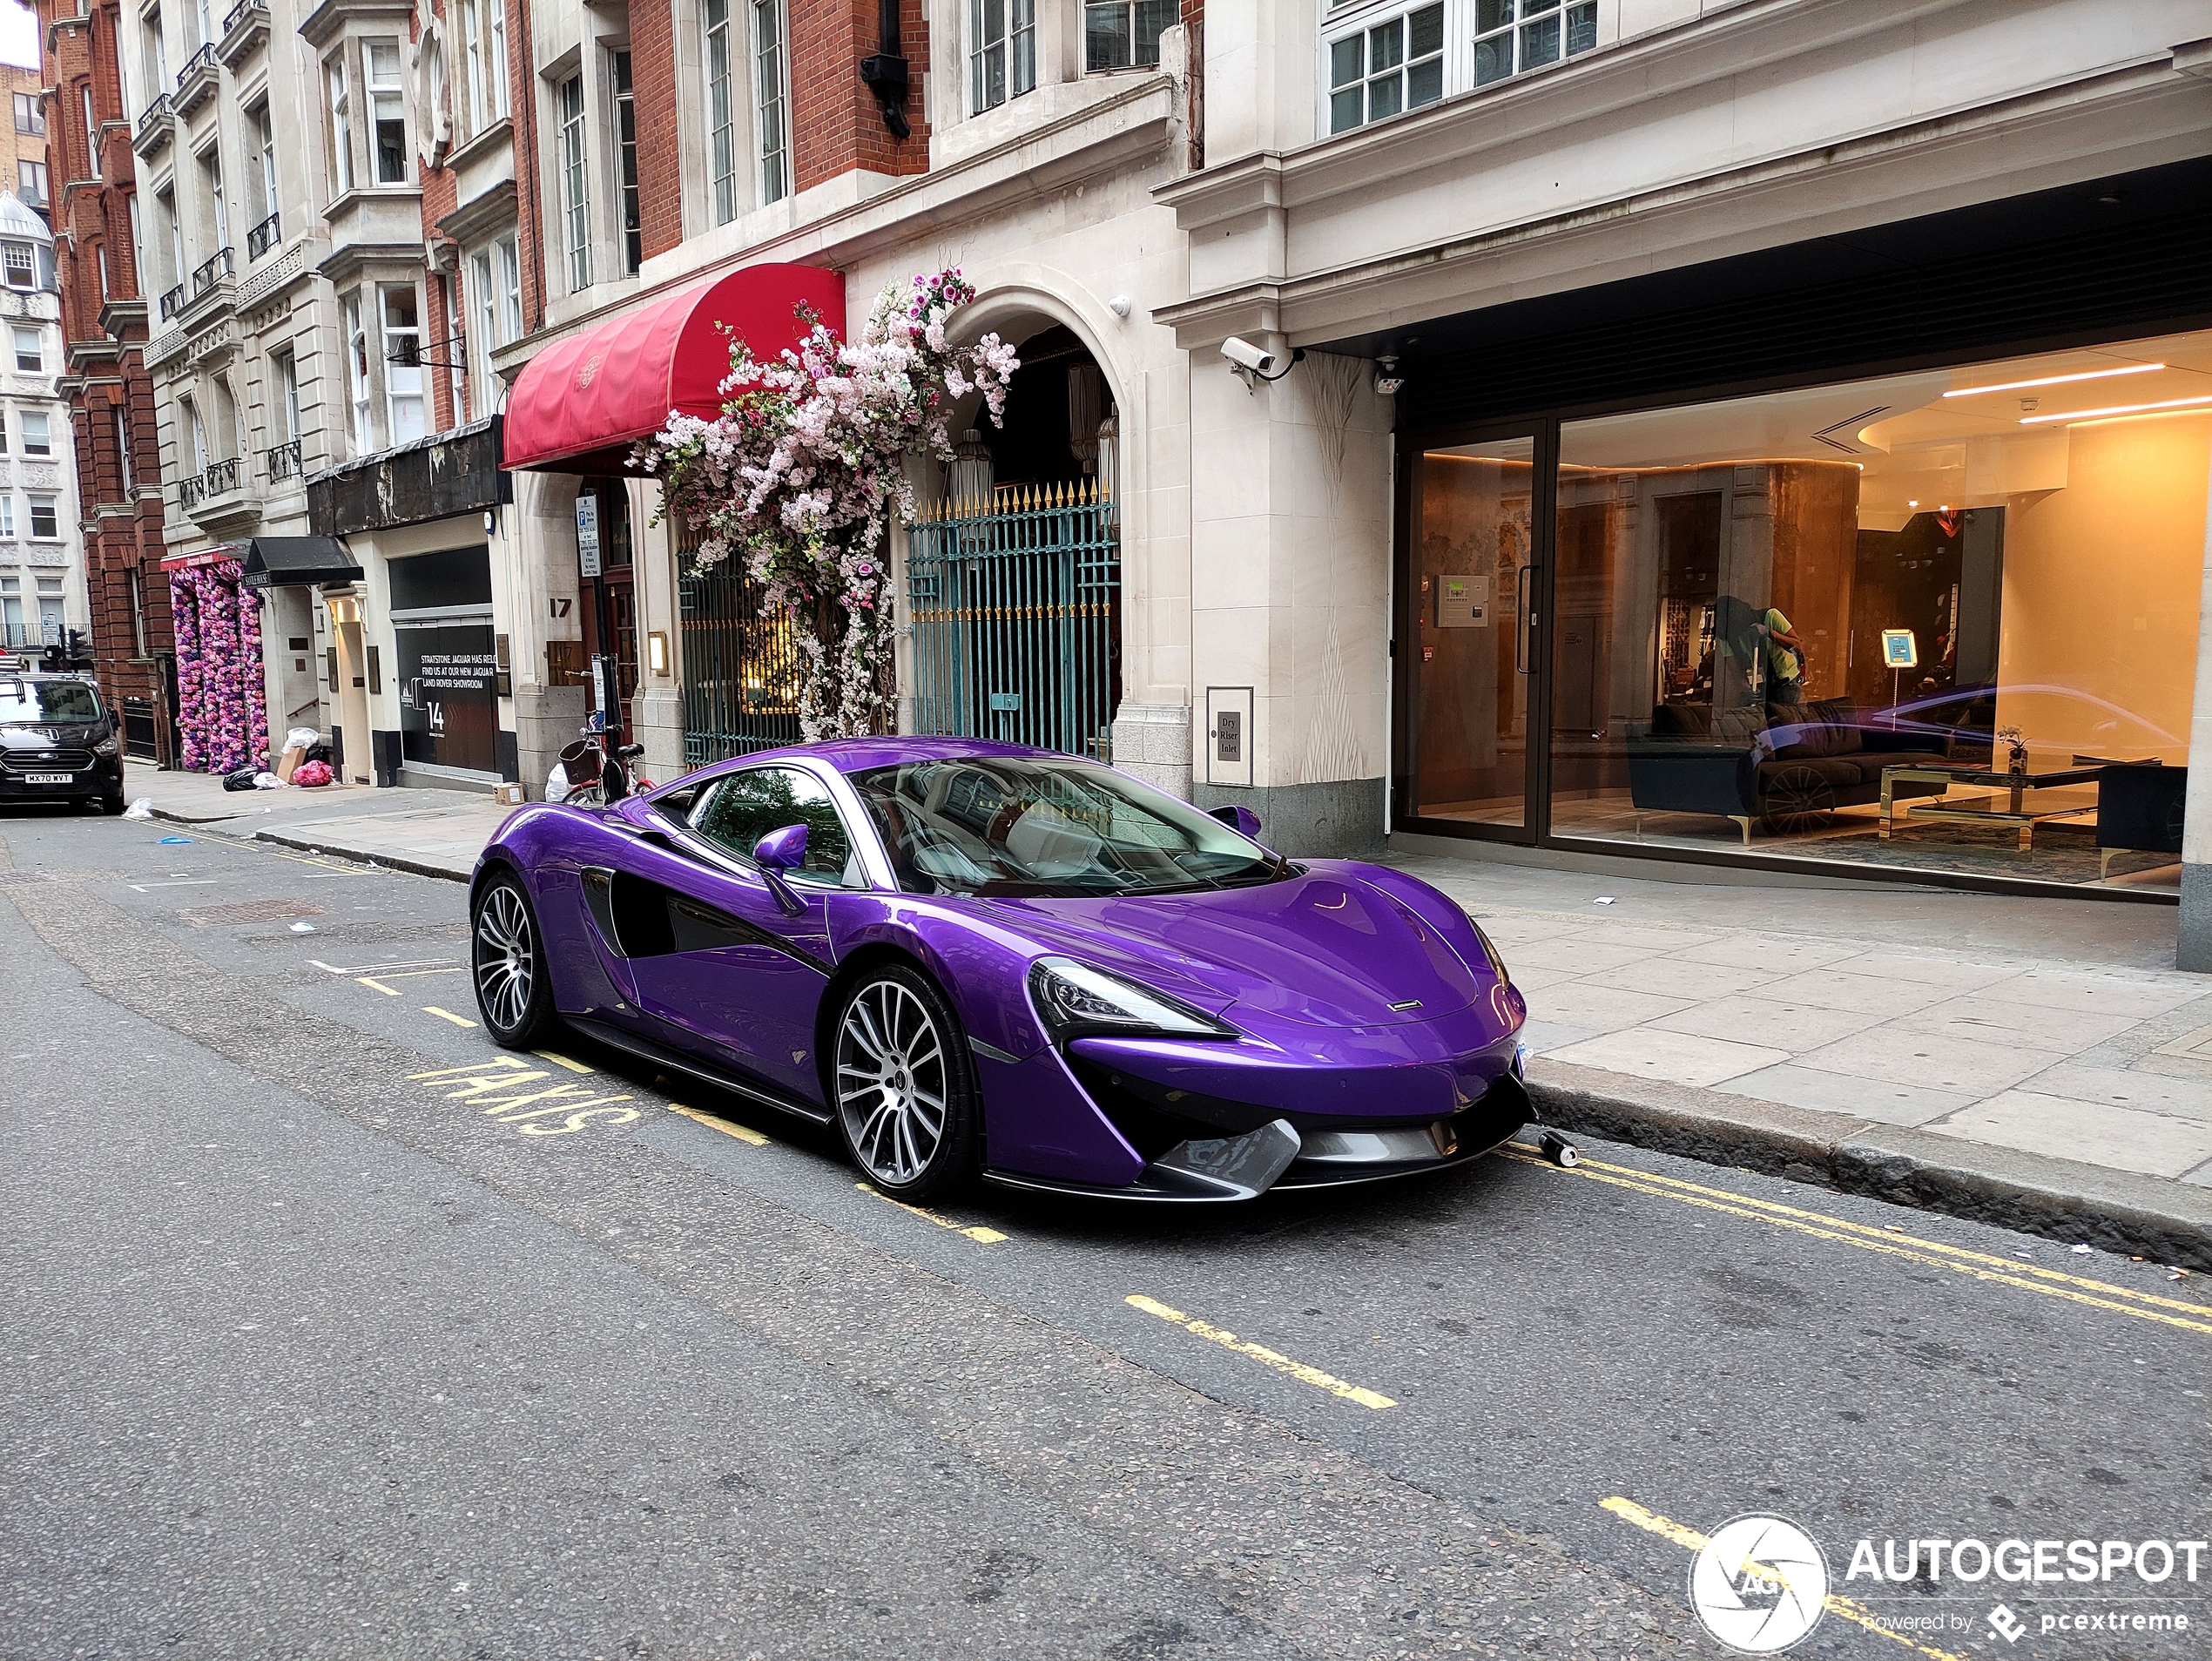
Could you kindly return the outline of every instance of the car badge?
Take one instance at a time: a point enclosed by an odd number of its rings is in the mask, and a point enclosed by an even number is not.
[[[1458,1151],[1459,1139],[1453,1120],[1440,1119],[1432,1123],[1428,1128],[1428,1134],[1440,1158],[1450,1158]]]
[[[1388,1007],[1394,1012],[1402,1012],[1419,1009],[1423,1006],[1420,999],[1412,999],[1391,1003]]]

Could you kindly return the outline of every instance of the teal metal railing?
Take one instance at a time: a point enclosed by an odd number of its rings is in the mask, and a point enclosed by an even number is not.
[[[678,582],[684,718],[684,760],[687,769],[736,755],[799,742],[800,735],[798,704],[799,651],[791,618],[763,605],[759,586],[733,557],[704,575],[683,577]],[[679,570],[689,564],[695,550],[696,537],[678,535]]]
[[[913,626],[913,711],[916,733],[988,738],[1110,760],[1110,723],[1119,696],[1119,557],[1112,503],[1089,481],[1001,490],[991,501],[929,503],[907,530],[908,615]]]

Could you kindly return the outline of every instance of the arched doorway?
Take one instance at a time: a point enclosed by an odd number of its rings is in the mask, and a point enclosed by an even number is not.
[[[1001,426],[968,426],[940,496],[927,503],[907,535],[907,605],[914,632],[909,693],[913,727],[917,733],[985,737],[1110,760],[1111,723],[1121,696],[1121,572],[1118,505],[1114,494],[1119,429],[1109,383],[1085,346],[1068,327],[1047,323],[1022,338]]]

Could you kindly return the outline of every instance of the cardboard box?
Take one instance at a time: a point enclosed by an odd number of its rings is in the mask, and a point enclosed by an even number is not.
[[[277,765],[273,770],[280,781],[289,785],[294,771],[306,758],[307,746],[298,746],[287,748],[281,753]]]

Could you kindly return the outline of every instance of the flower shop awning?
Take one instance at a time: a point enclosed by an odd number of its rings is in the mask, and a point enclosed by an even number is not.
[[[361,580],[364,571],[337,537],[312,536],[290,537],[255,537],[247,544],[242,564],[242,580],[250,586],[265,587],[340,583]]]
[[[514,385],[504,411],[504,463],[508,468],[600,475],[629,474],[633,444],[661,429],[671,409],[708,419],[720,413],[732,333],[744,339],[757,357],[772,358],[802,338],[808,327],[794,314],[805,303],[841,338],[845,326],[843,277],[835,271],[791,264],[755,265],[659,300],[547,348],[529,361]]]

